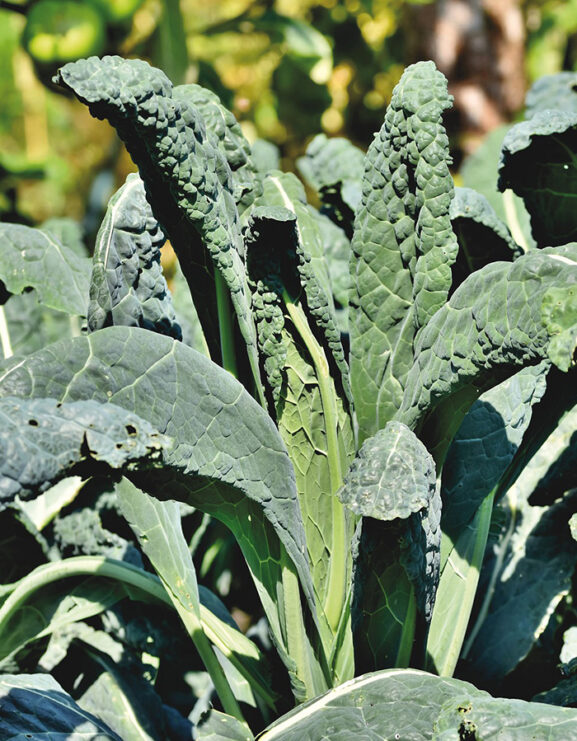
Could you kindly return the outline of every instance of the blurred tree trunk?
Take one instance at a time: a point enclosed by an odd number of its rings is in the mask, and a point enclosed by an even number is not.
[[[432,59],[449,80],[449,89],[455,98],[455,113],[458,119],[450,122],[454,128],[465,135],[461,144],[466,151],[474,146],[476,140],[498,125],[507,122],[522,107],[526,88],[524,60],[525,25],[519,0],[439,0],[427,5],[407,5],[406,27],[409,61]]]

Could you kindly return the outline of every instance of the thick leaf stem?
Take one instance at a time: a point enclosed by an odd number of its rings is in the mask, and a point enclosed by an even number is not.
[[[429,668],[444,677],[452,677],[459,659],[474,602],[487,541],[493,506],[494,489],[482,502],[473,521],[463,530],[454,546],[448,546],[448,537],[443,533],[442,552],[447,554],[439,585],[427,647]]]
[[[4,306],[0,306],[0,341],[4,358],[5,359],[12,357],[13,353],[9,331]]]
[[[335,494],[343,484],[343,475],[338,438],[338,417],[334,384],[325,354],[310,328],[301,305],[296,303],[285,290],[283,297],[288,313],[295,328],[305,344],[313,362],[318,382],[325,424],[332,503],[332,541],[333,547],[330,557],[327,596],[323,607],[328,622],[333,632],[337,631],[346,599],[346,578],[349,547],[346,535],[346,526],[344,508]]]
[[[27,601],[36,590],[66,578],[94,576],[108,578],[134,588],[168,606],[174,606],[169,594],[157,577],[129,564],[100,556],[79,556],[39,566],[23,579],[16,583],[0,609],[0,633],[17,609]],[[200,609],[200,623],[205,635],[231,662],[250,684],[254,692],[271,708],[275,708],[275,697],[273,692],[260,678],[248,671],[245,664],[238,659],[237,652],[258,659],[258,651],[253,643],[242,634],[224,623],[201,604]]]
[[[228,288],[223,278],[218,270],[215,270],[215,281],[219,329],[222,360],[222,367],[229,372],[236,378],[238,378],[238,373],[234,340],[234,331],[232,315],[232,310]]]

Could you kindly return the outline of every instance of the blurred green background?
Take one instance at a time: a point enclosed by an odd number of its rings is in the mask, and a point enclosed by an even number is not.
[[[432,57],[449,79],[457,107],[447,119],[456,165],[492,127],[513,119],[520,110],[526,88],[536,77],[577,66],[577,0],[447,0],[443,2],[388,0],[154,0],[17,0],[0,4],[0,220],[39,224],[51,217],[67,216],[83,220],[90,235],[104,202],[132,166],[109,127],[91,118],[85,108],[52,88],[51,78],[58,66],[81,55],[111,53],[144,58],[163,69],[174,82],[197,82],[214,90],[235,113],[250,141],[263,137],[279,146],[283,167],[290,169],[315,133],[344,136],[365,148],[382,121],[387,101],[406,64],[421,58]]]

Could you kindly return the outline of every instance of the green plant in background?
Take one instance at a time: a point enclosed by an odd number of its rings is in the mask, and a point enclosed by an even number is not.
[[[8,554],[30,542],[0,593],[3,726],[10,733],[80,729],[112,738],[189,738],[193,720],[201,737],[247,739],[265,726],[262,739],[345,737],[364,731],[383,738],[490,737],[499,732],[574,735],[577,717],[573,709],[496,698],[453,676],[458,665],[484,688],[495,690],[545,633],[551,614],[562,615],[577,557],[568,524],[575,509],[573,479],[575,304],[577,261],[570,187],[558,189],[560,171],[571,186],[575,130],[572,83],[564,86],[563,109],[551,112],[546,82],[532,93],[529,120],[510,129],[503,144],[499,183],[520,193],[530,213],[537,249],[515,221],[520,247],[482,194],[453,187],[443,113],[451,104],[445,80],[430,61],[407,67],[366,157],[344,139],[314,139],[300,167],[327,206],[320,212],[308,205],[299,179],[266,166],[266,155],[254,156],[234,117],[213,94],[196,85],[176,86],[147,63],[106,56],[65,65],[56,81],[113,124],[139,169],[111,199],[90,265],[69,222],[51,223],[39,229],[3,224],[0,275],[4,284],[0,336],[6,360],[0,372],[0,410],[3,416],[0,492],[14,541],[1,544]],[[266,631],[254,640],[238,631],[218,596],[198,586],[192,558],[208,525],[207,515],[225,524],[239,544],[266,619]],[[159,264],[159,249],[169,237],[195,306],[172,303]],[[223,712],[192,709],[192,685],[215,690]],[[30,326],[65,338],[36,350],[27,333]],[[574,692],[572,679],[561,685],[538,699],[553,703]],[[23,675],[40,669],[62,681],[72,698],[46,674]],[[147,604],[135,613],[126,597]],[[23,708],[34,707],[34,728]],[[186,635],[197,651],[188,657]],[[528,500],[542,490],[539,507]]]

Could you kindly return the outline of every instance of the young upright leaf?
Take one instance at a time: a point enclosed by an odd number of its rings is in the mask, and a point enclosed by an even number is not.
[[[524,199],[525,205],[530,214],[533,235],[539,247],[550,245],[562,245],[577,238],[577,218],[574,206],[574,194],[577,181],[577,162],[574,153],[577,147],[577,110],[573,111],[569,107],[555,110],[538,111],[533,117],[512,127],[504,139],[499,170],[498,188],[502,191],[509,188]]]
[[[111,325],[140,326],[181,340],[182,334],[176,321],[170,295],[160,265],[160,250],[166,239],[150,210],[142,181],[136,174],[130,174],[126,182],[110,200],[104,220],[97,235],[93,261],[92,278],[87,320],[89,332]]]
[[[244,251],[237,208],[234,200],[232,174],[225,157],[216,145],[214,137],[208,136],[200,112],[181,98],[173,96],[172,82],[160,71],[139,60],[125,60],[119,57],[92,58],[64,65],[56,77],[57,83],[70,90],[87,105],[95,117],[107,119],[116,129],[138,167],[156,218],[176,251],[184,274],[189,284],[212,358],[220,364],[231,350],[232,337],[220,335],[219,323],[228,317],[227,293],[232,301],[252,371],[253,380],[259,390],[255,332],[249,308],[250,303],[243,262]]]
[[[351,359],[351,380],[361,440],[373,434],[394,416],[400,406],[408,372],[413,362],[413,344],[416,336],[446,300],[451,284],[451,265],[456,260],[458,244],[452,231],[449,211],[454,186],[448,167],[450,160],[447,135],[442,123],[443,112],[451,103],[446,80],[430,61],[409,66],[395,89],[382,127],[368,150],[365,167],[362,202],[357,212],[351,262],[352,284],[350,311]]]
[[[336,629],[346,598],[350,559],[349,545],[352,532],[341,505],[335,496],[353,454],[354,446],[347,394],[348,384],[344,355],[329,303],[322,289],[308,251],[309,243],[308,231],[317,227],[305,204],[298,200],[293,203],[290,193],[291,179],[285,184],[275,173],[265,180],[263,200],[275,205],[260,206],[253,211],[246,234],[249,272],[252,281],[259,339],[274,415],[294,466],[300,505],[304,518],[308,549],[317,596],[324,610],[330,610],[332,629]],[[327,608],[333,599],[336,606]]]
[[[251,149],[234,114],[223,105],[217,95],[211,91],[198,85],[191,84],[177,86],[173,92],[175,98],[189,103],[200,111],[208,132],[215,137],[218,147],[224,155],[232,172],[234,197],[240,213],[252,205],[254,199],[261,193],[261,186],[256,169],[252,161]]]
[[[25,289],[35,288],[39,302],[50,308],[70,314],[85,316],[90,278],[90,259],[79,257],[75,252],[59,242],[52,233],[16,224],[0,224],[0,241],[2,245],[0,252],[0,279],[11,294],[21,294]]]

